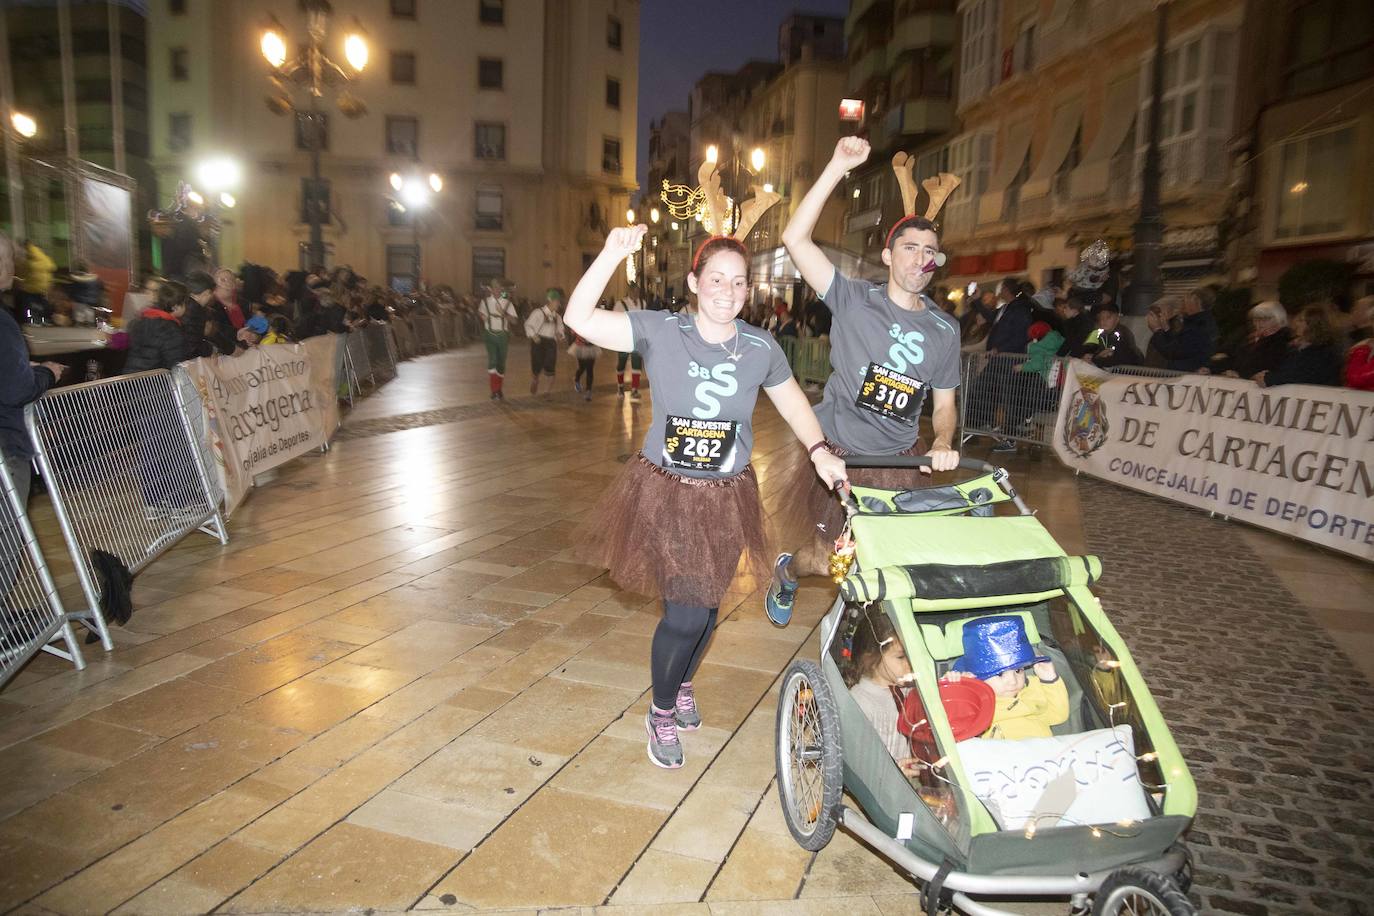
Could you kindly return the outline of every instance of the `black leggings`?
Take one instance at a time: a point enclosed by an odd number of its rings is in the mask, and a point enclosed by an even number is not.
[[[594,370],[596,362],[596,358],[584,359],[580,358],[576,361],[578,365],[575,377],[575,382],[581,382],[585,375],[586,383],[586,387],[589,391],[593,386],[593,380]]]
[[[691,680],[701,660],[716,622],[718,609],[678,604],[664,600],[664,614],[654,633],[651,652],[651,668],[653,688],[653,703],[659,710],[673,710],[680,687],[683,683]]]

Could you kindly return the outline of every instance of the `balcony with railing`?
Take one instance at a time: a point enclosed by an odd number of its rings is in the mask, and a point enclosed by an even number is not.
[[[861,87],[876,77],[885,73],[888,60],[888,52],[886,44],[876,43],[861,51],[859,55],[852,60],[849,69],[849,85],[856,88]]]
[[[882,127],[884,135],[893,139],[904,136],[942,133],[951,129],[954,123],[954,103],[949,98],[924,98],[908,100],[891,108],[884,119]]]
[[[948,47],[954,44],[956,29],[956,16],[950,12],[923,11],[908,16],[896,22],[889,45],[889,52],[893,56],[906,52],[933,47]]]

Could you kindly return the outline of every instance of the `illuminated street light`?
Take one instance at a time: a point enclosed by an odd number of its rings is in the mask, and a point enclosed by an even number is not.
[[[199,206],[203,206],[205,202],[203,196],[198,192],[194,190],[190,190],[187,194],[188,201]]]
[[[671,229],[674,231],[678,231],[680,227],[678,221],[671,221]]]
[[[626,213],[627,223],[632,225],[635,223],[636,215],[635,211],[633,209],[629,209]]]
[[[231,194],[227,192],[220,193],[219,199],[222,206],[227,209],[232,209],[236,204],[236,198]]]
[[[389,177],[389,183],[393,190],[400,191],[404,185],[404,181],[402,177],[399,173],[393,172]]]
[[[11,113],[11,123],[14,129],[18,134],[26,139],[29,139],[35,136],[37,131],[37,124],[34,118],[17,110]]]
[[[363,71],[368,62],[369,56],[369,47],[355,19],[355,30],[346,36],[344,46],[345,58],[356,73]]]
[[[756,147],[751,154],[751,164],[756,173],[762,170],[766,162],[766,156],[765,152],[762,148]]]
[[[772,193],[774,190],[774,186],[770,183],[766,183],[762,186],[765,193]]]
[[[856,186],[853,191],[852,196],[854,199],[858,199],[860,196],[860,189]]]
[[[660,211],[656,207],[650,209],[650,218],[653,223],[656,224],[660,221]]]
[[[429,191],[425,184],[417,180],[412,180],[404,183],[401,193],[402,200],[411,208],[418,208],[422,206],[428,201]]]
[[[438,173],[431,173],[428,178],[428,184],[434,193],[439,193],[443,187],[443,181],[441,177]]]
[[[241,177],[241,168],[235,160],[226,156],[219,156],[204,161],[197,168],[196,175],[200,184],[208,190],[213,192],[238,187]]]
[[[286,43],[277,23],[274,18],[272,26],[263,31],[260,45],[262,54],[271,67],[275,69],[280,68],[285,62],[287,55]]]
[[[713,164],[718,163],[719,151],[716,145],[712,144],[707,147],[706,154],[706,161]]]

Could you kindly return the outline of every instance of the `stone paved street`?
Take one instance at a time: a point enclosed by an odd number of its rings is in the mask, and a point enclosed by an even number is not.
[[[619,591],[602,572],[570,558],[577,525],[645,431],[651,393],[638,406],[602,386],[590,404],[566,391],[572,373],[560,365],[560,395],[530,400],[524,348],[511,352],[510,402],[488,402],[483,354],[471,348],[401,364],[399,378],[354,409],[330,452],[293,462],[252,494],[232,520],[228,547],[194,534],[138,578],[135,615],[108,656],[92,646],[84,673],[42,656],[0,691],[0,913],[249,913],[432,910],[639,914],[911,914],[918,908],[914,885],[842,831],[821,854],[805,854],[786,833],[774,788],[773,731],[778,675],[793,657],[817,654],[816,624],[834,592],[818,579],[802,590],[794,623],[781,631],[767,624],[758,594],[732,597],[696,683],[706,727],[684,737],[687,767],[661,772],[646,761],[642,725],[656,600]],[[1053,458],[1006,460],[1019,489],[1068,551],[1099,553],[1107,570],[1098,592],[1132,649],[1197,777],[1201,806],[1191,841],[1197,860],[1194,897],[1208,913],[1374,913],[1374,570],[1358,563],[1065,472]],[[777,489],[799,452],[769,404],[759,405],[756,467],[770,513],[788,496]],[[33,510],[51,558],[62,552],[49,507],[40,499]],[[1025,914],[1065,913],[1063,905],[1009,905]],[[613,362],[603,357],[598,377],[613,379]]]

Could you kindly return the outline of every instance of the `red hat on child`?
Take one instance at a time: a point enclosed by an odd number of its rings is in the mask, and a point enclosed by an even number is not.
[[[1049,333],[1052,329],[1051,325],[1044,321],[1036,321],[1029,326],[1028,333],[1029,339],[1033,341],[1039,341]]]

